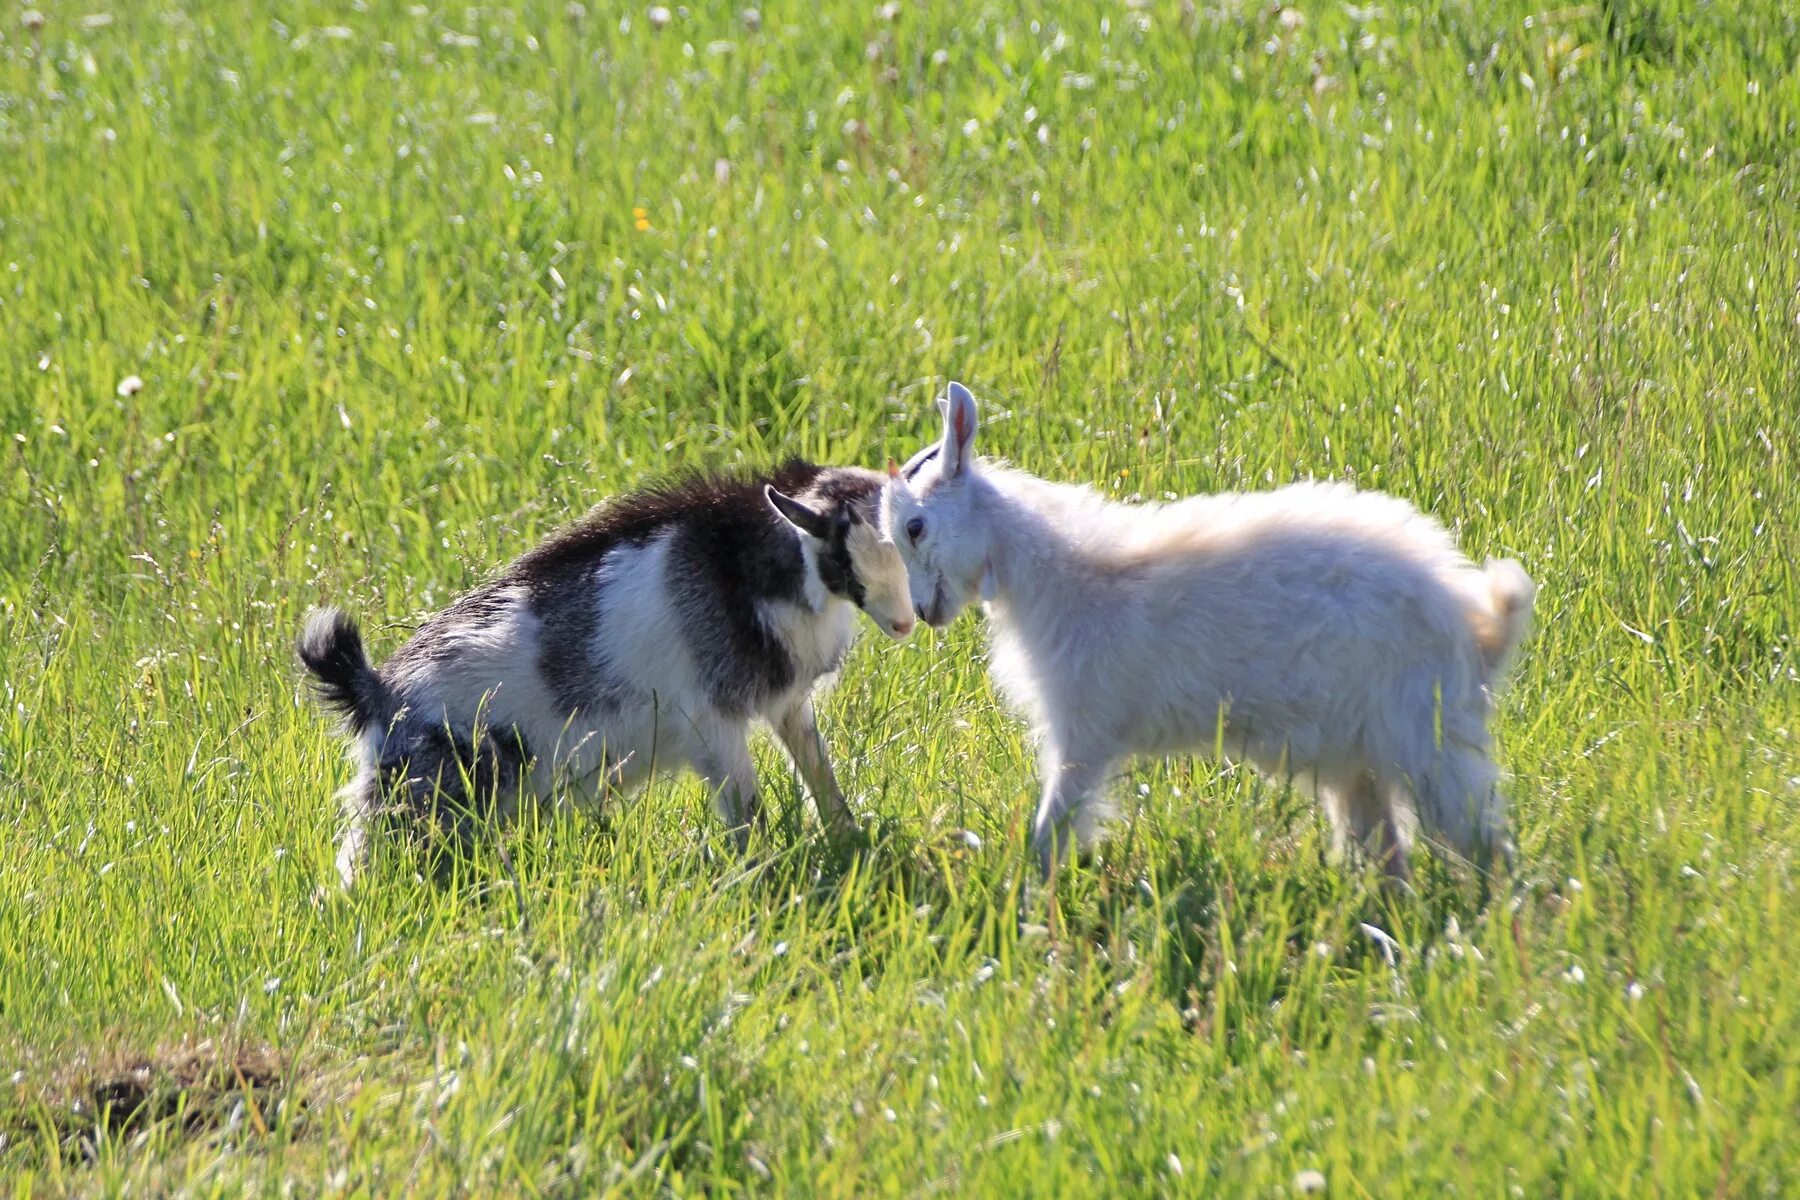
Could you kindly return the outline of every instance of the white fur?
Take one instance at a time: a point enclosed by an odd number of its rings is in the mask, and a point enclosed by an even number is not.
[[[915,606],[928,623],[946,624],[977,596],[987,601],[994,678],[1005,696],[1027,716],[1039,741],[1044,790],[1034,825],[1034,847],[1048,873],[1060,839],[1090,844],[1106,811],[1095,795],[1128,756],[1213,748],[1314,789],[1343,844],[1363,842],[1403,877],[1414,825],[1467,857],[1506,847],[1505,818],[1486,728],[1500,672],[1528,622],[1533,585],[1516,563],[1471,564],[1440,525],[1403,500],[1338,484],[1304,483],[1262,493],[1203,496],[1167,504],[1112,503],[1086,487],[1056,484],[974,459],[975,405],[965,388],[952,383],[943,442],[910,478],[892,477],[883,499],[884,522],[907,560]]]

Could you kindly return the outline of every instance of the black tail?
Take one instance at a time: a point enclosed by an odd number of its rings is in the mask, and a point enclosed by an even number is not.
[[[344,716],[354,731],[385,723],[392,706],[389,690],[369,662],[356,623],[339,609],[327,608],[310,613],[296,645],[302,662],[314,676],[317,693],[326,706]]]

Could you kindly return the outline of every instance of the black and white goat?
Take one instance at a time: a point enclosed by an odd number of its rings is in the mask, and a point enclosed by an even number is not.
[[[510,817],[521,800],[541,801],[566,788],[577,800],[596,801],[641,784],[653,769],[692,766],[703,777],[723,818],[740,840],[760,817],[756,776],[747,739],[753,718],[770,723],[830,828],[853,826],[816,724],[810,695],[820,677],[836,669],[852,642],[857,606],[891,637],[904,638],[914,625],[904,566],[878,524],[879,474],[852,468],[828,468],[795,461],[763,479],[700,477],[618,498],[532,550],[426,623],[378,669],[370,664],[355,623],[336,609],[310,615],[297,648],[325,703],[348,720],[360,771],[344,794],[348,828],[339,847],[338,871],[348,887],[365,856],[371,827],[382,813],[428,822],[459,840],[481,819]]]
[[[1314,789],[1343,846],[1354,839],[1403,879],[1414,826],[1478,863],[1490,851],[1510,852],[1488,728],[1493,694],[1530,618],[1534,585],[1515,561],[1473,565],[1439,524],[1402,499],[1334,484],[1303,483],[1264,492],[1195,497],[1167,504],[1120,504],[1081,486],[1055,484],[974,458],[977,406],[967,390],[954,382],[945,401],[943,438],[890,476],[882,516],[908,567],[916,612],[927,624],[945,625],[978,596],[987,604],[995,681],[1035,727],[1043,777],[1032,842],[1048,875],[1060,841],[1090,845],[1106,812],[1095,795],[1125,757],[1215,747]]]

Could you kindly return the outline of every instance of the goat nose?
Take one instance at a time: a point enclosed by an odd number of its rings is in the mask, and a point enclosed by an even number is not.
[[[911,620],[902,620],[893,622],[892,627],[894,634],[898,637],[904,638],[913,630],[915,622]]]

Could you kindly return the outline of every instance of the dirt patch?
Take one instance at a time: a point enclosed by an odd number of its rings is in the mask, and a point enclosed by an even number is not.
[[[67,1156],[86,1159],[103,1139],[119,1139],[163,1125],[189,1136],[223,1128],[265,1135],[289,1096],[293,1065],[266,1046],[206,1039],[145,1052],[109,1051],[56,1067],[43,1078],[20,1080],[11,1105],[0,1104],[0,1144],[20,1145],[52,1136]]]

